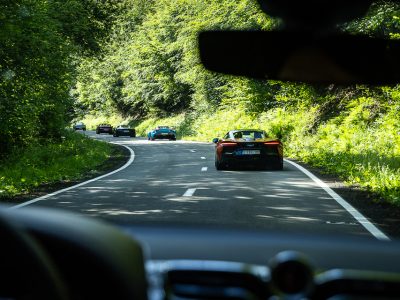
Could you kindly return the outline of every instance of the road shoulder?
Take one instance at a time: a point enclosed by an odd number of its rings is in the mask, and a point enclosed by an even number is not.
[[[339,178],[333,174],[325,173],[322,169],[313,167],[298,160],[290,159],[292,161],[304,167],[320,179],[324,181],[327,185],[354,207],[362,214],[370,220],[389,236],[393,238],[400,238],[400,207],[387,202],[378,195],[361,188],[361,187],[354,185],[347,185]]]

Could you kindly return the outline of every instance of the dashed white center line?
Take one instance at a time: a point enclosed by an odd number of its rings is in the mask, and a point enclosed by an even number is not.
[[[201,159],[205,160],[207,158],[205,157],[201,157]]]
[[[188,197],[193,196],[194,192],[195,194],[196,188],[189,188],[183,195],[183,197]]]
[[[203,171],[203,172],[208,170],[208,167],[203,167],[202,166],[201,171]]]
[[[189,151],[193,152],[191,153],[195,153],[197,151],[193,149]]]

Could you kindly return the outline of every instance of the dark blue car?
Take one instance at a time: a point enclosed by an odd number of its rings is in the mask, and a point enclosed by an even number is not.
[[[176,140],[176,131],[173,129],[167,126],[158,126],[158,127],[148,133],[148,140],[163,139]]]

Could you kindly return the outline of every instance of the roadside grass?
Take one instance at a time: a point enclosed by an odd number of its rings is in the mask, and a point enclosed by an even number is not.
[[[81,179],[91,174],[96,172],[96,168],[106,162],[112,154],[113,146],[107,143],[94,140],[78,133],[67,131],[64,138],[61,142],[33,145],[24,151],[17,153],[13,153],[6,161],[2,161],[0,167],[0,200],[31,192],[35,189],[42,185],[63,182],[64,183]]]
[[[396,106],[389,107],[386,112],[375,119],[371,121],[365,102],[358,102],[354,107],[335,118],[319,126],[314,134],[303,134],[298,137],[290,135],[288,146],[288,155],[315,166],[322,168],[327,172],[335,174],[342,178],[346,183],[363,187],[370,191],[374,192],[390,203],[400,205],[400,115]]]

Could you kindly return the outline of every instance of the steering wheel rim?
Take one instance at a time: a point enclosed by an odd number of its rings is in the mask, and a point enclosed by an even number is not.
[[[0,277],[0,298],[3,297],[15,299],[47,299],[64,300],[68,299],[67,292],[57,271],[41,246],[20,226],[11,220],[10,218],[0,211],[0,239],[1,243],[0,250],[0,264],[1,268]]]

